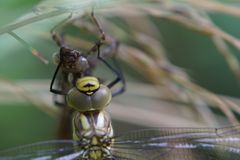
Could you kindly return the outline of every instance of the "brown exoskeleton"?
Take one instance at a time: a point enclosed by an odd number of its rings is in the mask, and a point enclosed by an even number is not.
[[[122,93],[125,89],[125,80],[117,62],[114,55],[109,58],[112,62],[111,64],[106,60],[108,57],[108,53],[112,52],[117,50],[119,43],[117,40],[113,40],[112,43],[108,44],[102,51],[100,48],[104,43],[106,36],[92,11],[91,17],[92,21],[96,25],[98,30],[100,33],[100,37],[88,51],[81,51],[70,47],[65,43],[63,34],[57,34],[56,29],[63,24],[59,24],[51,30],[52,38],[60,48],[59,53],[54,55],[54,59],[57,64],[57,67],[52,79],[50,87],[50,91],[54,94],[54,100],[55,104],[59,106],[63,106],[64,108],[63,116],[61,122],[61,127],[66,127],[69,123],[67,122],[71,120],[71,116],[69,114],[67,105],[66,100],[66,95],[70,89],[74,87],[76,80],[84,76],[91,76],[93,70],[96,65],[96,60],[100,61],[106,65],[116,76],[116,78],[108,84],[106,86],[111,89],[113,86],[119,82],[122,82],[122,86],[116,90],[113,91],[112,94],[113,97]],[[97,52],[95,59],[89,58],[90,53],[94,53]],[[60,70],[60,74],[61,73],[57,80],[57,85],[54,86],[57,75]],[[60,134],[60,138],[68,138],[68,136],[63,135],[62,137]],[[59,130],[66,130],[66,128],[63,128]],[[62,23],[66,23],[65,19]],[[103,53],[104,57],[101,57]],[[70,130],[68,125],[68,130]]]

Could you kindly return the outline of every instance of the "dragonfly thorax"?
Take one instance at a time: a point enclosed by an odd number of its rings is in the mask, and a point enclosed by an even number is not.
[[[100,137],[99,140],[102,141],[101,137],[113,137],[113,131],[110,118],[107,112],[103,111],[91,111],[87,112],[75,112],[73,116],[72,124],[73,130],[73,136],[74,140],[79,140],[83,138],[89,139],[89,140],[93,138],[91,137]]]
[[[101,112],[97,111],[93,111],[91,112],[87,112],[83,113],[79,112],[76,112],[73,117],[73,139],[79,142],[80,146],[79,147],[83,152],[82,156],[84,160],[102,160],[111,157],[111,147],[112,143],[113,131],[109,115],[105,112],[103,111]]]

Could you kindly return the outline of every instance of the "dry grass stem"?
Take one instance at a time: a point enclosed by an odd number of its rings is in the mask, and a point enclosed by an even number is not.
[[[50,103],[46,103],[46,99],[44,99],[45,96],[34,93],[30,90],[30,91],[27,89],[9,80],[1,78],[0,81],[0,85],[6,87],[2,87],[0,88],[5,88],[5,92],[3,94],[9,95],[11,97],[4,99],[7,100],[7,99],[12,103],[14,103],[12,97],[11,99],[12,95],[13,94],[29,102],[40,110],[44,112],[53,117],[57,117],[59,116],[59,112],[57,108],[55,107],[51,107],[53,106],[48,104]],[[50,97],[49,95],[48,97]],[[12,94],[9,94],[10,93]]]
[[[212,125],[218,122],[217,116],[212,112],[210,107],[218,107],[226,116],[231,123],[238,123],[234,112],[240,113],[240,104],[228,98],[223,97],[211,92],[204,88],[195,84],[184,71],[184,70],[174,65],[168,60],[167,51],[163,46],[161,31],[154,21],[167,20],[183,26],[191,30],[200,34],[208,36],[213,42],[216,48],[223,57],[231,70],[236,77],[240,80],[240,65],[237,59],[228,47],[229,44],[240,50],[240,40],[234,36],[228,33],[215,24],[208,16],[208,12],[219,12],[235,16],[240,16],[240,7],[227,4],[219,1],[201,0],[183,0],[179,1],[171,0],[167,1],[157,0],[151,1],[146,0],[141,3],[131,1],[122,1],[121,5],[117,5],[113,7],[106,6],[101,8],[96,9],[95,14],[103,26],[104,31],[107,35],[107,39],[106,44],[110,43],[114,37],[121,42],[118,54],[119,59],[130,65],[133,69],[147,81],[149,86],[154,88],[154,91],[147,86],[143,86],[149,89],[149,93],[143,92],[142,96],[150,97],[158,99],[151,104],[146,104],[140,109],[133,104],[126,104],[122,101],[118,104],[114,103],[117,109],[112,111],[115,116],[123,120],[130,116],[125,113],[140,111],[139,112],[146,114],[146,106],[151,106],[154,108],[152,112],[148,112],[148,116],[153,118],[150,123],[159,124],[155,121],[167,122],[169,119],[165,120],[167,112],[163,110],[161,105],[165,105],[161,100],[170,101],[174,104],[172,108],[176,109],[177,113],[181,110],[183,112],[201,115],[195,119],[198,125],[205,124],[208,120]],[[63,32],[66,42],[75,48],[88,49],[94,43],[80,37],[76,37],[64,32],[68,25],[76,28],[85,33],[86,32],[97,37],[99,36],[98,31],[91,21],[86,19],[86,15],[87,9],[79,12],[78,18],[70,21],[57,29],[58,33]],[[72,4],[66,7],[64,11],[56,7],[54,8],[55,2],[46,9],[55,9],[55,12],[44,13],[44,8],[39,7],[38,16],[23,20],[0,29],[0,33],[13,33],[11,31],[28,24],[64,13],[68,14],[77,10],[71,11]],[[55,111],[50,110],[44,102],[30,94],[29,91],[22,88],[7,80],[2,79],[1,82],[14,87],[15,89],[13,93],[21,96],[48,113],[56,116]],[[178,117],[177,114],[172,114],[173,119],[187,124],[185,120]],[[124,24],[120,25],[114,22],[115,18],[120,20]],[[145,123],[135,117],[134,121],[138,122]],[[128,111],[123,107],[128,106]],[[188,123],[190,125],[195,125],[192,123]],[[46,34],[41,35],[46,37]]]

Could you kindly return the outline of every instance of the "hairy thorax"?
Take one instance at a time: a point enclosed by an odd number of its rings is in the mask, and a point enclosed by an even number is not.
[[[110,159],[112,155],[111,152],[111,147],[113,134],[113,130],[111,124],[110,118],[107,112],[101,111],[93,111],[89,112],[80,113],[82,112],[76,112],[73,116],[73,139],[79,142],[78,150],[82,150],[82,160],[101,160]]]

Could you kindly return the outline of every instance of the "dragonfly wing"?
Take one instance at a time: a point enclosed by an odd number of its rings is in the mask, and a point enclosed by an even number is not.
[[[115,142],[113,148],[113,153],[115,157],[121,160],[240,160],[240,126],[235,126],[233,127],[224,128],[216,129],[199,129],[185,128],[173,129],[169,128],[153,129],[149,129],[131,132],[129,133],[115,138]]]
[[[35,160],[44,160],[57,159],[61,160],[61,157],[69,157],[64,159],[65,160],[69,160],[74,159],[73,157],[77,155],[77,153],[81,154],[80,153],[74,146],[78,145],[76,141],[70,140],[53,140],[49,141],[39,142],[27,145],[21,146],[11,149],[5,150],[0,152],[0,160],[24,160],[28,159]]]

